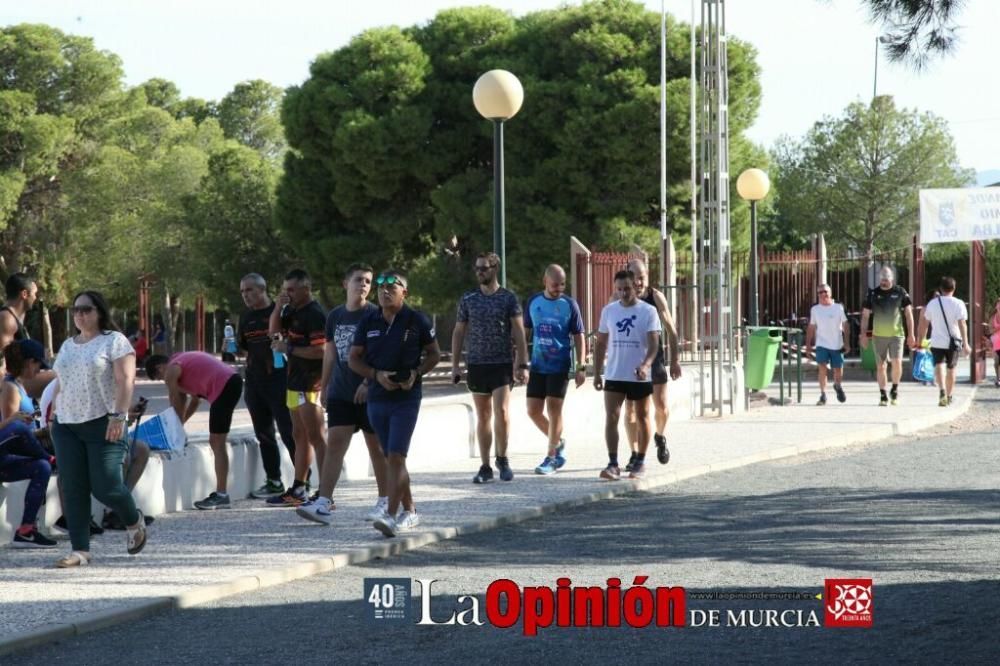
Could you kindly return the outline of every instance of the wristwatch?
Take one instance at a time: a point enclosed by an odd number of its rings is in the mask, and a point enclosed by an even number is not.
[[[108,414],[109,420],[114,421],[119,421],[124,423],[127,419],[127,413],[123,412],[114,412]]]
[[[584,364],[580,364],[576,366],[576,372],[586,372],[587,366]]]
[[[530,366],[526,363],[522,363],[517,366],[518,371],[519,370],[528,370]]]

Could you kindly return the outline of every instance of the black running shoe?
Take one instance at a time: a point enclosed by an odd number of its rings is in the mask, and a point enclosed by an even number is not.
[[[653,433],[657,451],[657,458],[660,464],[664,465],[668,464],[670,457],[670,453],[667,447],[667,443],[665,437],[658,433]]]
[[[473,483],[478,484],[483,484],[491,482],[494,480],[494,474],[491,466],[487,465],[482,465],[477,474],[473,479]]]
[[[40,533],[37,528],[33,528],[28,534],[22,534],[15,531],[12,546],[15,548],[53,548],[58,544],[53,540]]]
[[[630,472],[633,470],[637,457],[637,452],[632,452],[630,456],[629,460],[624,469],[626,472]]]

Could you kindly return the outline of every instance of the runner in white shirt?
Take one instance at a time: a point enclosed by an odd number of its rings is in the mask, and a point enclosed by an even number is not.
[[[829,366],[833,368],[834,388],[838,401],[842,403],[846,401],[846,395],[841,385],[843,376],[844,356],[849,350],[849,324],[843,306],[833,301],[832,290],[827,283],[819,285],[817,292],[819,302],[812,307],[806,337],[806,352],[808,356],[815,344],[815,356],[818,367],[818,377],[820,396],[817,405],[822,406],[827,403],[826,391]]]
[[[649,398],[653,393],[651,367],[659,348],[660,323],[656,308],[638,299],[633,271],[623,270],[615,274],[615,287],[618,300],[606,305],[602,311],[594,353],[594,387],[604,391],[606,416],[605,435],[609,456],[609,465],[599,475],[606,480],[618,480],[621,475],[617,457],[619,440],[618,426],[623,403],[627,400],[633,401],[638,424],[638,450],[636,460],[629,478],[642,478],[644,474],[644,460],[650,437],[650,430],[648,416]],[[605,355],[607,351],[607,363],[605,372]]]
[[[939,284],[939,295],[926,304],[920,318],[917,340],[923,340],[929,324],[931,328],[930,346],[935,366],[935,381],[939,388],[939,406],[945,407],[951,405],[959,354],[967,355],[972,351],[968,343],[967,312],[965,304],[954,296],[956,281],[951,277],[943,277]]]

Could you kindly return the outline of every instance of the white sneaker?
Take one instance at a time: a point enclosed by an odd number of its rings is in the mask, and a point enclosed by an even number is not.
[[[330,500],[321,496],[314,501],[296,507],[296,513],[301,517],[308,520],[326,525],[331,525],[333,521],[332,504]]]
[[[407,530],[417,527],[420,523],[420,518],[416,511],[402,511],[396,519],[397,530]]]
[[[388,497],[379,497],[373,510],[366,514],[365,520],[369,522],[373,522],[387,514],[388,502]]]
[[[395,519],[387,515],[385,515],[373,521],[373,526],[379,531],[387,537],[392,537],[396,536],[398,529]]]

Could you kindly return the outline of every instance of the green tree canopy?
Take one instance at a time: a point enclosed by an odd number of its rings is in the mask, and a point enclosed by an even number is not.
[[[973,179],[972,173],[960,167],[953,142],[945,122],[932,114],[897,108],[891,96],[879,96],[869,105],[853,102],[840,117],[819,120],[801,140],[785,139],[777,145],[773,156],[780,173],[779,215],[802,234],[824,232],[830,246],[842,249],[852,248],[870,255],[875,248],[888,249],[904,245],[918,226],[918,189],[967,186]]]
[[[239,84],[219,102],[217,113],[219,121],[225,136],[253,149],[269,160],[280,162],[286,147],[280,116],[280,108],[284,93],[282,89],[262,80],[253,80]]]
[[[492,249],[492,127],[474,109],[470,92],[480,74],[494,68],[509,69],[519,77],[525,89],[524,107],[506,128],[506,165],[508,276],[514,289],[534,288],[546,263],[565,260],[571,234],[588,243],[627,243],[654,235],[659,223],[659,14],[625,0],[605,0],[517,17],[483,6],[443,11],[427,24],[404,29],[393,27],[367,31],[337,51],[318,57],[305,84],[288,90],[282,112],[289,146],[277,207],[277,221],[313,272],[335,284],[344,265],[363,258],[378,266],[397,264],[416,271],[415,291],[442,308],[450,308],[458,284],[468,283],[468,270],[477,252]],[[689,26],[670,21],[668,29],[668,224],[687,242],[690,185],[688,98]],[[754,50],[736,38],[729,38],[731,169],[734,173],[763,155],[741,136],[756,115],[760,94]]]
[[[48,259],[63,234],[57,222],[59,213],[65,205],[62,188],[64,177],[85,165],[94,147],[94,140],[109,117],[114,117],[123,101],[121,86],[122,71],[118,57],[95,49],[90,39],[70,36],[48,26],[24,24],[0,29],[0,157],[0,251],[6,271],[33,270],[44,280],[58,270]]]

